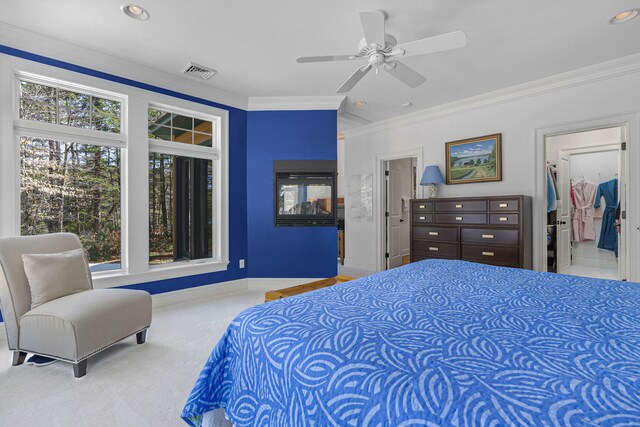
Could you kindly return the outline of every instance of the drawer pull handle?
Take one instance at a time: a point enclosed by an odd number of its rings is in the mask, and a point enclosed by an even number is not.
[[[419,218],[420,220],[424,220],[427,218],[424,216],[420,216]]]
[[[500,203],[499,206],[501,208],[507,208],[508,206],[508,204],[506,203]]]
[[[421,209],[424,209],[425,207],[425,205],[419,205],[420,210]]]
[[[439,234],[439,232],[434,232],[432,231],[428,233],[431,236],[438,236]]]
[[[463,208],[463,205],[461,204],[456,204],[455,207],[456,208],[458,209]]]
[[[483,251],[482,254],[484,256],[494,256],[494,252]]]
[[[499,221],[504,221],[502,222],[507,221],[508,221],[508,218],[506,217],[501,217],[500,216]]]
[[[429,247],[429,250],[432,251],[439,251],[439,248],[437,247]]]
[[[487,239],[493,239],[495,236],[492,234],[482,234],[482,238]]]
[[[462,221],[463,219],[463,217],[455,217],[455,220],[458,221]]]

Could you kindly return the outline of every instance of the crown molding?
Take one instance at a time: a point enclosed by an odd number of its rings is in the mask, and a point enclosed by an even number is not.
[[[277,96],[261,97],[257,96],[248,98],[248,111],[271,111],[294,110],[334,110],[338,111],[341,107],[346,97],[342,96]]]
[[[348,126],[356,127],[360,126],[364,126],[373,123],[369,120],[355,114],[344,111],[338,115],[338,121]]]
[[[248,97],[223,90],[191,79],[178,73],[174,74],[164,72],[114,56],[99,52],[89,48],[57,39],[19,27],[0,22],[0,44],[15,49],[80,66],[162,88],[229,106],[246,110]]]
[[[563,73],[479,95],[461,100],[425,109],[408,114],[380,121],[344,131],[345,138],[349,138],[413,124],[447,116],[458,113],[545,94],[630,74],[640,72],[640,53],[628,56]]]

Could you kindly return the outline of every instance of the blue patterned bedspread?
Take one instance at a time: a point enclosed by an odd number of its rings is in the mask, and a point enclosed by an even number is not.
[[[235,426],[507,426],[607,426],[640,425],[640,284],[590,279],[482,265],[459,261],[427,260],[306,294],[272,302],[245,310],[232,322],[207,361],[181,414],[189,424],[199,425],[203,413],[221,407]]]

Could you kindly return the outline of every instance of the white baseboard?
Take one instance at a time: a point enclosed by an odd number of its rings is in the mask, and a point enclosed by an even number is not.
[[[195,287],[169,292],[156,294],[152,295],[153,307],[154,309],[206,298],[238,292],[245,291],[248,289],[248,280],[247,278]]]
[[[248,278],[248,289],[254,291],[263,291],[276,290],[289,287],[311,282],[325,279],[327,278]]]

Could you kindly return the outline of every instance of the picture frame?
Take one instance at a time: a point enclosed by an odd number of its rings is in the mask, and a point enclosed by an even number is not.
[[[450,142],[445,143],[446,151],[446,185],[499,181],[502,181],[501,148],[501,133],[488,135]]]

